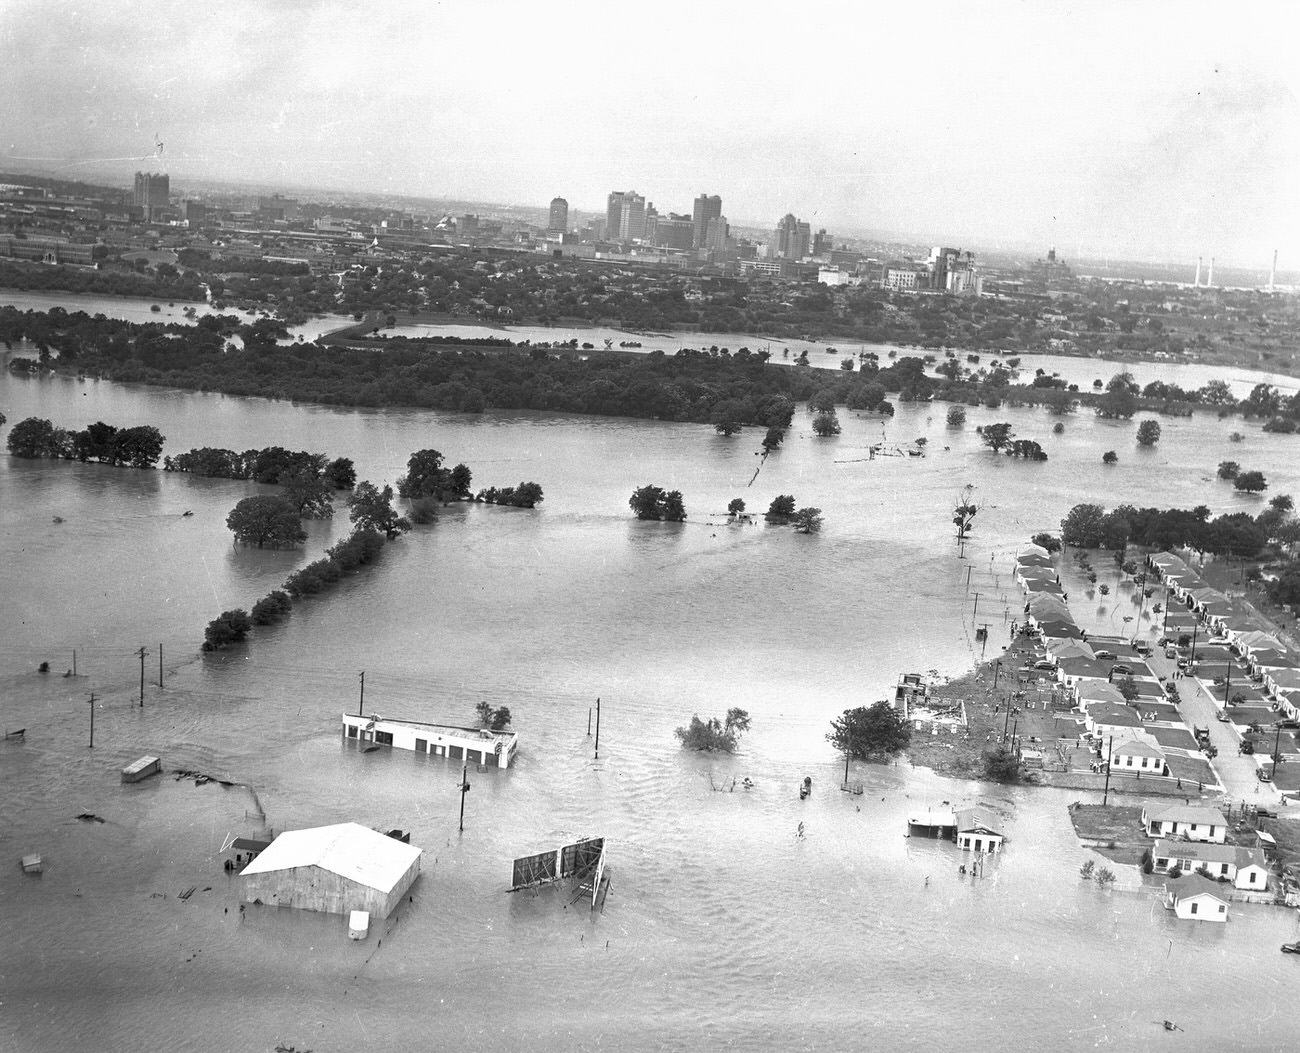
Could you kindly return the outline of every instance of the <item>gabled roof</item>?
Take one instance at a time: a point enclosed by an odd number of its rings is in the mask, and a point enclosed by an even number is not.
[[[999,819],[992,811],[981,807],[972,807],[956,810],[957,828],[959,832],[970,831],[981,831],[998,836],[1002,836]]]
[[[1083,641],[1065,637],[1048,637],[1046,645],[1046,649],[1054,658],[1059,659],[1075,657],[1093,658],[1094,654],[1091,646]]]
[[[1296,668],[1298,664],[1296,657],[1285,649],[1273,648],[1266,648],[1259,650],[1250,650],[1249,655],[1249,661],[1263,668]]]
[[[1228,826],[1227,821],[1218,809],[1177,804],[1171,805],[1156,804],[1152,802],[1144,807],[1144,813],[1149,821],[1171,822],[1197,825]]]
[[[1077,690],[1081,702],[1106,702],[1118,705],[1126,704],[1127,700],[1117,686],[1112,683],[1098,680],[1084,680],[1079,683]]]
[[[1101,703],[1090,706],[1087,711],[1087,715],[1095,723],[1115,727],[1138,727],[1142,724],[1138,713],[1127,705],[1118,705],[1107,703]]]
[[[1163,751],[1147,743],[1131,739],[1114,746],[1111,751],[1113,756],[1127,756],[1152,757],[1163,761],[1165,757]]]
[[[1222,896],[1219,883],[1196,873],[1165,881],[1165,887],[1174,894],[1176,901],[1202,895],[1207,895],[1226,905],[1227,900]]]
[[[1236,863],[1239,847],[1231,845],[1158,838],[1151,851],[1155,857],[1185,860],[1191,860],[1202,863]]]
[[[1113,663],[1082,657],[1062,659],[1059,663],[1060,668],[1068,675],[1090,677],[1095,679],[1106,680],[1110,675]]]
[[[286,832],[280,835],[242,872],[240,876],[313,866],[386,893],[390,891],[423,851],[356,823],[349,823]]]

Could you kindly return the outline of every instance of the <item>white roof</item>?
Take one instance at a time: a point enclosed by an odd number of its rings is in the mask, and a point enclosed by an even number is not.
[[[286,832],[277,837],[240,875],[247,875],[314,866],[382,892],[389,892],[419,856],[422,850],[355,823],[348,823]]]

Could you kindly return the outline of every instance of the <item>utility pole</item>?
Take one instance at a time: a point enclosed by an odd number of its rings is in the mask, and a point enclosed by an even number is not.
[[[974,597],[973,617],[977,613],[978,609],[978,602],[980,594],[975,592]]]
[[[1170,588],[1166,583],[1166,592],[1164,604],[1162,630],[1162,635],[1167,637],[1167,621],[1169,604]]]
[[[1274,779],[1276,779],[1277,769],[1279,758],[1280,732],[1281,728],[1280,723],[1278,723],[1275,730],[1275,746],[1272,757],[1274,768]]]
[[[358,716],[364,716],[364,682],[365,672],[361,671],[359,675],[360,679],[360,695]]]
[[[143,709],[144,701],[144,686],[145,670],[144,661],[146,653],[146,648],[142,645],[138,653],[140,660],[140,681],[139,706]]]
[[[1001,662],[1000,658],[995,661],[995,676],[992,687],[996,689],[1000,672]]]
[[[595,728],[594,759],[599,760],[599,743],[600,725],[601,705],[599,696],[596,701],[596,719]]]
[[[163,671],[163,646],[160,641],[159,648],[159,676],[158,685],[161,691],[164,685],[163,682],[164,678]]]
[[[1140,593],[1140,608],[1135,627],[1135,634],[1133,640],[1135,642],[1141,630],[1141,618],[1145,608],[1146,591],[1145,584],[1145,574],[1139,585]]]
[[[1196,661],[1196,646],[1199,629],[1199,619],[1194,625],[1194,630],[1192,638],[1188,670],[1190,673]]]
[[[77,676],[77,670],[76,651],[77,650],[73,649],[72,654],[72,674],[74,677]]]
[[[89,698],[90,712],[90,737],[89,748],[93,749],[94,741],[94,704],[96,700],[94,692],[92,691]]]
[[[846,753],[845,762],[844,787],[847,791],[849,783],[849,774],[850,752],[846,745],[845,755]]]
[[[967,572],[966,580],[966,584],[968,587],[970,583],[971,573],[973,568],[968,565]]]
[[[1106,768],[1105,783],[1103,797],[1103,807],[1107,805],[1111,760],[1111,754],[1113,747],[1113,734],[1108,740],[1108,746]]]
[[[1002,738],[1003,743],[1005,744],[1007,737],[1008,730],[1010,722],[1010,718],[1012,705],[1010,695],[1006,699],[1006,714],[1004,718],[1004,732]]]
[[[591,737],[592,731],[592,707],[589,706],[588,718],[587,733],[587,737]]]
[[[463,833],[463,823],[464,813],[465,795],[470,788],[467,776],[467,762],[463,767],[462,782],[459,788],[461,796],[460,805],[460,810],[459,831]]]

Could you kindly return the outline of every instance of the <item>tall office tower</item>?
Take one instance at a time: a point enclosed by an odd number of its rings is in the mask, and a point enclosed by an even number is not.
[[[693,247],[698,248],[704,245],[710,220],[720,216],[722,211],[722,204],[720,196],[708,196],[702,194],[695,199],[693,208],[694,242]]]
[[[813,242],[813,256],[820,256],[829,255],[833,248],[833,235],[828,234],[823,227],[814,237]]]
[[[810,225],[805,221],[798,220],[793,214],[787,214],[778,223],[774,234],[773,245],[774,254],[782,259],[799,261],[808,255],[811,235]]]
[[[155,209],[163,209],[169,206],[169,174],[136,172],[134,179],[134,190],[133,203],[144,210],[147,219]]]
[[[713,253],[721,253],[726,251],[729,231],[728,223],[725,216],[720,215],[710,219],[707,228],[703,247]]]
[[[618,230],[619,240],[626,241],[644,238],[646,229],[646,203],[645,198],[633,191],[623,193],[620,209],[620,220]]]
[[[552,232],[565,232],[568,227],[568,204],[566,199],[557,196],[550,203],[548,230]]]
[[[608,197],[606,221],[605,238],[610,241],[619,240],[623,202],[625,196],[624,192],[611,192]]]
[[[661,216],[657,219],[654,244],[667,248],[688,251],[694,248],[694,224],[691,216],[669,213],[667,217]]]

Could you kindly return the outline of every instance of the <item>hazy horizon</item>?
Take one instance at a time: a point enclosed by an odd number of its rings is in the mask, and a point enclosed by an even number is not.
[[[1267,269],[1275,248],[1288,271],[1300,257],[1300,108],[1289,44],[1300,15],[1280,3],[1255,4],[1229,16],[1206,3],[927,5],[925,10],[813,3],[794,20],[765,5],[662,3],[644,11],[582,3],[425,6],[405,0],[367,5],[363,14],[336,0],[299,0],[268,5],[236,0],[200,15],[185,3],[113,0],[90,7],[11,0],[0,7],[1,164],[75,179],[148,167],[169,172],[176,183],[226,180],[540,207],[560,195],[578,212],[602,212],[609,191],[636,189],[662,212],[688,212],[697,193],[719,194],[732,225],[769,229],[787,211],[833,233],[874,232],[903,241],[955,240],[996,250],[1055,245],[1064,257],[1172,261],[1217,258],[1218,266]]]

